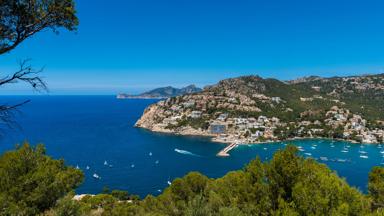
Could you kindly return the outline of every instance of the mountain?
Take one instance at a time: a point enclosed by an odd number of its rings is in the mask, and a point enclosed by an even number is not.
[[[246,76],[222,80],[218,84],[204,88],[204,90],[198,93],[172,97],[148,107],[136,125],[154,131],[192,135],[212,136],[215,141],[253,143],[267,141],[275,141],[301,137],[322,137],[343,139],[367,143],[376,143],[384,140],[384,74],[373,75],[324,78],[314,76],[286,82],[275,79],[267,79],[257,76]]]
[[[202,91],[202,89],[197,87],[194,85],[190,85],[183,88],[175,88],[170,86],[166,87],[158,88],[155,89],[138,95],[118,94],[117,98],[121,99],[130,98],[134,98],[155,99],[159,99],[173,97],[188,94],[196,93]]]

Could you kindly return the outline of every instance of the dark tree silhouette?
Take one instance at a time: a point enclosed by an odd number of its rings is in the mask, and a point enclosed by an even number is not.
[[[0,0],[0,55],[6,54],[15,48],[26,39],[31,37],[37,33],[46,29],[50,29],[57,34],[60,28],[64,28],[70,31],[75,31],[78,24],[76,13],[74,0]],[[32,68],[30,64],[30,60],[24,60],[19,63],[20,67],[18,71],[11,73],[0,72],[4,74],[0,78],[0,87],[10,84],[21,82],[28,84],[34,89],[40,91],[47,91],[47,86],[39,74],[43,69],[37,70]],[[28,100],[17,104],[10,105],[4,104],[0,104],[0,129],[3,126],[11,127],[14,123],[14,116],[20,106],[28,102]]]

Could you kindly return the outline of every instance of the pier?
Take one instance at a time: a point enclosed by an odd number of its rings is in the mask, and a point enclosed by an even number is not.
[[[229,145],[222,150],[217,154],[217,156],[222,157],[228,157],[231,155],[228,152],[230,151],[238,145],[237,143],[233,143]]]

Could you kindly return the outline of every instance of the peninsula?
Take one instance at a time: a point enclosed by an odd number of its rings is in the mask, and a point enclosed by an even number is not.
[[[195,85],[191,85],[181,88],[175,88],[170,86],[166,87],[158,88],[136,95],[132,95],[123,93],[118,94],[117,97],[119,99],[163,99],[171,97],[179,96],[187,94],[201,92],[202,90],[203,89],[197,87]]]
[[[227,143],[247,144],[303,138],[326,138],[339,139],[363,143],[379,143],[384,141],[384,74],[374,75],[324,78],[318,77],[308,77],[286,82],[273,79],[264,79],[258,76],[246,76],[223,80],[216,85],[205,87],[203,91],[169,98],[152,105],[145,110],[143,116],[137,121],[136,126],[153,131],[185,135],[211,136],[213,141]]]

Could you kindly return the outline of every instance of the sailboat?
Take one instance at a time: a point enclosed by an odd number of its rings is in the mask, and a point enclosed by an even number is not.
[[[346,153],[350,152],[349,151],[348,147],[347,147],[345,143],[343,149],[341,152]]]

